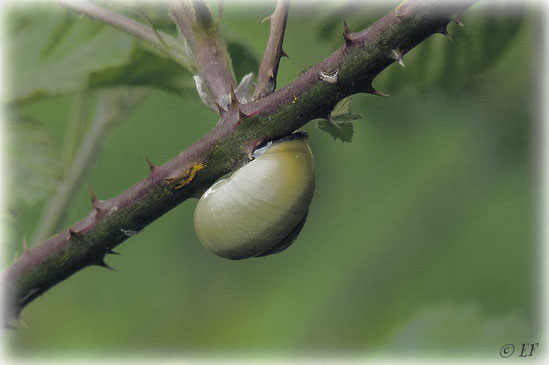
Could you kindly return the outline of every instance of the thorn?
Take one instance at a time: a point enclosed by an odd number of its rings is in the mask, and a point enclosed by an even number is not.
[[[347,45],[352,44],[351,34],[352,34],[344,18],[342,18],[344,25],[344,31],[343,36],[345,41]]]
[[[371,86],[364,92],[371,94],[383,97],[389,97],[389,95],[384,93],[380,92]]]
[[[269,68],[268,76],[270,79],[274,79],[274,73],[272,67],[270,70]]]
[[[105,252],[108,254],[117,255],[122,255],[121,253],[111,250],[113,249],[109,249]]]
[[[262,23],[266,22],[264,21],[269,21],[270,23],[271,19],[271,16],[268,16],[264,18],[261,22]]]
[[[231,84],[230,88],[231,104],[237,103],[238,104],[239,102],[234,90],[233,86]]]
[[[75,236],[79,233],[75,231],[71,228],[69,228],[69,232],[70,236],[71,237]]]
[[[220,116],[224,114],[225,112],[225,110],[218,104],[220,103],[214,102],[218,110]]]
[[[342,18],[344,25],[344,34],[347,34],[348,35],[352,33],[347,24],[344,17],[342,17]]]
[[[283,57],[290,58],[286,52],[282,49],[281,50],[281,57]]]
[[[148,165],[151,172],[153,171],[155,167],[154,163],[150,160],[146,154],[144,152],[144,156],[146,160]]]
[[[23,319],[19,317],[18,320],[19,325],[22,325],[20,326],[26,329],[28,329],[28,325],[22,320]]]
[[[106,262],[102,259],[94,264],[97,266],[98,266],[114,271],[118,271],[112,267],[106,263],[104,263]]]
[[[97,198],[91,187],[91,185],[88,185],[90,193],[92,205],[94,207],[96,207],[97,199]]]
[[[402,57],[402,53],[398,50],[392,50],[393,58],[403,67],[405,67],[405,63],[403,61]]]

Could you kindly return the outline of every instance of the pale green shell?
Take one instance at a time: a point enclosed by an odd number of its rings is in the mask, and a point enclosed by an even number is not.
[[[260,156],[238,170],[229,177],[216,182],[201,198],[195,210],[195,231],[200,242],[210,251],[220,256],[231,259],[240,259],[265,255],[282,251],[294,241],[304,224],[313,195],[315,186],[315,169],[314,160],[306,138],[294,138],[276,142]]]

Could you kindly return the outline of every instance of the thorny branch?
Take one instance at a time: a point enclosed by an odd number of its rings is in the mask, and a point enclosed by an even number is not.
[[[266,19],[270,19],[270,33],[267,45],[259,71],[254,93],[253,99],[258,100],[272,93],[276,87],[276,81],[280,59],[284,56],[288,57],[282,47],[286,25],[289,10],[290,0],[278,0],[274,13]]]
[[[399,59],[426,38],[436,33],[447,34],[446,25],[475,1],[448,3],[425,0],[407,0],[367,29],[354,33],[346,28],[342,47],[283,88],[257,101],[242,104],[233,98],[227,110],[221,111],[221,120],[213,130],[186,150],[161,166],[150,165],[150,175],[114,198],[102,201],[92,195],[92,211],[84,219],[42,243],[23,252],[13,265],[3,272],[1,280],[12,300],[11,311],[6,315],[17,317],[25,306],[49,289],[78,271],[90,265],[108,266],[103,260],[115,247],[177,205],[205,190],[220,177],[242,165],[254,149],[263,141],[287,135],[315,118],[326,117],[341,99],[358,92],[378,94],[372,85],[374,78],[388,66]]]
[[[89,130],[84,138],[81,146],[64,180],[58,187],[55,195],[49,201],[45,208],[34,237],[32,243],[39,242],[45,239],[57,229],[76,190],[87,176],[94,159],[101,149],[102,143],[109,130],[118,122],[126,118],[131,110],[144,99],[146,92],[142,90],[105,90],[99,92],[96,108],[96,112]]]

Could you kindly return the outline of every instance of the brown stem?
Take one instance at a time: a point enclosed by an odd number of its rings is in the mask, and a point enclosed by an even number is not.
[[[286,25],[290,2],[289,0],[278,0],[275,10],[269,18],[270,22],[270,34],[267,45],[259,71],[254,93],[253,98],[258,100],[272,93],[276,87],[276,79],[281,57],[287,56],[282,47]]]
[[[357,92],[376,93],[372,86],[372,80],[384,69],[395,61],[392,50],[399,50],[403,55],[433,33],[445,33],[446,26],[453,17],[468,8],[472,2],[448,4],[426,0],[408,0],[368,28],[356,33],[344,32],[345,45],[282,89],[258,101],[242,105],[233,100],[229,109],[223,113],[220,123],[203,138],[164,165],[151,167],[149,176],[116,197],[101,202],[92,195],[92,210],[88,216],[68,229],[34,247],[24,251],[14,264],[2,273],[2,280],[12,301],[11,314],[16,316],[31,301],[74,273],[90,265],[106,266],[103,259],[116,246],[185,200],[195,196],[208,187],[218,178],[241,165],[261,141],[286,135],[315,118],[326,116],[341,99]],[[330,79],[328,83],[322,75],[336,70],[336,80]]]
[[[228,100],[231,90],[235,90],[237,85],[229,56],[224,42],[219,32],[219,28],[210,11],[204,1],[200,0],[188,1],[182,0],[171,5],[170,10],[173,18],[187,42],[194,56],[198,75],[204,84],[211,99],[207,104],[215,110],[215,103],[228,105],[223,100]]]

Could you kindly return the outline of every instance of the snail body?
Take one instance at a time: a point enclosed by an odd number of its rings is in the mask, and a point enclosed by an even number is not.
[[[227,178],[220,180],[204,193],[197,205],[194,218],[195,231],[199,240],[203,246],[218,256],[230,259],[241,259],[250,257],[263,256],[279,252],[288,247],[294,241],[304,225],[315,188],[315,169],[314,160],[307,141],[307,135],[301,131],[274,142],[260,155]]]

